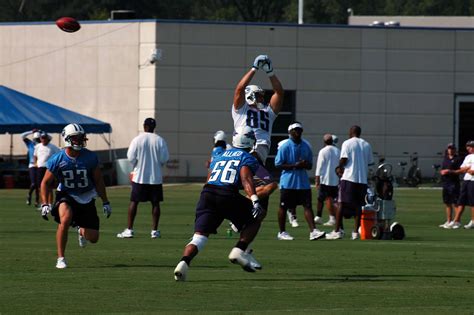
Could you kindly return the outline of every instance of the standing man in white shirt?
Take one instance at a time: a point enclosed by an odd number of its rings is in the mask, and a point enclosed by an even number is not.
[[[347,218],[354,217],[354,229],[352,233],[352,239],[354,240],[359,238],[358,230],[360,226],[360,219],[362,207],[365,203],[365,196],[367,192],[367,184],[368,166],[373,164],[373,158],[372,149],[369,143],[360,137],[361,133],[361,128],[355,125],[350,128],[349,135],[349,139],[342,144],[340,160],[338,170],[342,174],[339,191],[339,196],[338,200],[339,204],[336,214],[336,226],[334,231],[326,235],[326,239],[341,239],[344,235],[342,217]]]
[[[152,223],[151,238],[153,239],[162,237],[158,228],[159,220],[161,215],[160,202],[163,201],[162,174],[162,168],[169,158],[169,153],[167,145],[164,139],[158,135],[154,133],[156,122],[154,118],[147,118],[144,122],[144,132],[133,139],[129,147],[127,154],[127,158],[131,162],[133,169],[131,181],[132,187],[130,202],[128,210],[128,227],[122,232],[117,234],[117,238],[132,238],[134,234],[133,226],[136,215],[139,202],[151,201],[152,206]]]
[[[339,178],[335,170],[339,163],[340,155],[340,151],[334,144],[334,136],[331,134],[324,134],[323,139],[325,146],[318,152],[317,164],[315,174],[315,183],[318,193],[317,214],[314,220],[316,224],[323,224],[322,215],[323,207],[325,202],[328,209],[329,215],[329,220],[323,225],[328,226],[334,226],[336,223],[336,216],[335,201],[337,201],[338,193]]]
[[[45,132],[43,130],[40,134],[40,142],[35,146],[34,153],[34,163],[37,167],[36,182],[36,186],[39,190],[41,195],[41,184],[46,172],[47,168],[47,163],[50,157],[61,150],[58,147],[51,143],[51,136]],[[43,203],[53,204],[53,194],[51,190],[47,195],[47,200],[43,200]]]

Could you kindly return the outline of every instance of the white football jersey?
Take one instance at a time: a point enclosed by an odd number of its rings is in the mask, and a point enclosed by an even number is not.
[[[460,167],[462,168],[470,166],[470,169],[474,169],[474,154],[468,154],[463,161],[462,165]],[[466,172],[463,178],[464,181],[474,181],[474,176]]]
[[[246,103],[239,109],[237,111],[232,104],[232,116],[234,123],[234,130],[240,127],[247,126],[251,127],[254,131],[256,138],[256,144],[266,144],[269,148],[271,143],[272,126],[277,116],[269,105],[265,106],[263,109],[259,109]]]

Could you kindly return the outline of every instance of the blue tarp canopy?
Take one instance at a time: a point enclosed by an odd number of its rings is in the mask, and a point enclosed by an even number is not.
[[[0,85],[0,134],[8,133],[13,134],[21,133],[27,130],[31,130],[35,128],[51,133],[61,133],[62,129],[68,124],[73,123],[77,123],[81,125],[87,133],[110,133],[112,130],[110,124],[101,121],[63,108]]]

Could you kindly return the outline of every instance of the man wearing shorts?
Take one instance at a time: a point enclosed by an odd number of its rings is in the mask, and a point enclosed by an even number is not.
[[[127,154],[127,158],[131,162],[133,169],[131,180],[132,189],[128,211],[128,227],[122,232],[117,234],[117,238],[134,238],[133,224],[137,213],[138,203],[143,202],[150,201],[152,206],[152,218],[151,239],[161,238],[161,234],[158,228],[161,213],[160,206],[160,202],[163,201],[162,174],[162,168],[169,158],[169,152],[165,140],[153,132],[156,126],[156,122],[154,118],[146,118],[143,124],[144,132],[133,139],[129,147]]]
[[[341,239],[344,235],[342,218],[349,218],[354,217],[354,228],[351,238],[354,240],[359,238],[358,230],[360,226],[360,219],[362,207],[365,203],[365,197],[367,193],[367,184],[368,166],[373,164],[373,160],[372,149],[369,143],[360,137],[361,133],[361,128],[357,125],[350,127],[349,135],[349,139],[343,142],[341,149],[341,155],[338,170],[342,175],[340,184],[338,201],[339,203],[336,214],[336,223],[335,230],[327,234],[326,239]]]
[[[84,129],[79,124],[69,124],[62,130],[62,136],[65,144],[65,148],[51,157],[47,163],[47,168],[41,186],[41,196],[43,201],[41,213],[44,219],[48,220],[48,215],[50,211],[58,225],[56,236],[58,258],[56,264],[56,268],[63,269],[67,267],[65,255],[69,226],[77,227],[79,236],[79,245],[84,248],[88,242],[95,243],[99,240],[99,221],[95,205],[95,199],[97,195],[102,199],[104,215],[108,218],[112,211],[107,195],[97,155],[93,152],[85,149],[87,139]],[[58,184],[55,203],[53,207],[48,202],[48,197],[56,180]]]
[[[174,271],[174,277],[176,281],[186,281],[189,267],[192,260],[204,247],[208,240],[209,234],[217,234],[217,229],[225,219],[229,219],[240,233],[240,238],[229,254],[228,259],[235,264],[239,264],[246,272],[255,272],[257,268],[251,263],[254,259],[251,253],[246,252],[249,245],[255,238],[261,225],[261,218],[265,216],[265,210],[260,204],[253,182],[253,177],[259,165],[257,159],[249,153],[255,142],[255,134],[250,127],[246,126],[237,129],[233,137],[233,149],[226,150],[223,154],[215,157],[211,163],[206,183],[202,190],[196,209],[193,237],[189,243],[185,246],[182,257]],[[243,187],[247,197],[239,193],[239,187]]]
[[[286,232],[286,214],[288,209],[295,209],[297,205],[302,205],[304,210],[304,216],[307,222],[310,231],[309,240],[315,240],[324,237],[325,233],[316,229],[313,219],[314,215],[312,208],[312,202],[310,182],[307,171],[311,169],[313,156],[311,147],[308,142],[302,139],[303,126],[298,122],[294,122],[288,128],[289,138],[287,142],[280,143],[275,160],[275,167],[282,170],[280,181],[280,204],[278,212],[278,222],[280,230],[277,235],[277,240],[293,240],[292,236]]]

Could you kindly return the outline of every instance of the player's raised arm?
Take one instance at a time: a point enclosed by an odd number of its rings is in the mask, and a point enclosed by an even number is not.
[[[270,105],[275,114],[277,114],[281,111],[283,104],[284,94],[284,90],[280,81],[273,71],[273,66],[271,61],[268,57],[264,63],[263,62],[262,68],[267,74],[271,83],[274,93],[270,100]]]
[[[234,94],[233,104],[235,111],[242,107],[245,103],[245,88],[250,82],[254,76],[256,72],[261,67],[263,63],[268,57],[265,55],[258,55],[255,59],[250,70],[243,76],[237,85],[235,89]]]

